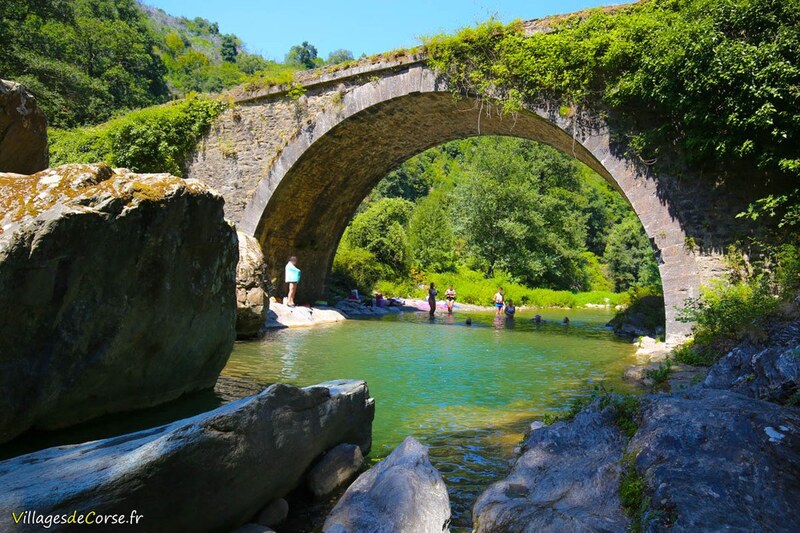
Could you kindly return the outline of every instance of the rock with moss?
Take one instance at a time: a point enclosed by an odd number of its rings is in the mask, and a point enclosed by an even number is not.
[[[5,318],[0,324],[0,441],[6,441],[28,429],[53,429],[68,426],[108,413],[144,408],[177,398],[188,391],[212,388],[232,349],[235,333],[235,276],[238,254],[235,230],[223,218],[223,199],[201,183],[164,174],[140,175],[98,164],[94,165],[67,165],[28,176],[0,174],[0,304]]]
[[[35,97],[21,85],[12,81],[0,80],[0,172],[6,172],[22,174],[31,174],[47,168],[49,158],[48,151],[47,122],[44,112],[38,107]]]
[[[268,277],[263,254],[258,241],[251,236],[239,231],[237,235],[239,243],[239,259],[237,267],[236,284],[237,317],[236,322],[237,337],[244,339],[256,337],[263,332],[269,308],[269,300],[267,283]]]
[[[584,531],[627,532],[629,523],[620,505],[619,491],[622,469],[621,462],[626,443],[625,436],[616,423],[618,411],[615,405],[606,405],[597,399],[588,409],[578,413],[572,421],[562,421],[533,430],[524,444],[523,453],[516,461],[509,476],[494,484],[478,498],[473,509],[475,532],[573,532]]]
[[[274,384],[257,395],[233,402],[206,413],[159,427],[79,445],[55,447],[0,462],[0,531],[14,531],[12,512],[33,508],[41,515],[68,515],[77,507],[79,513],[93,511],[98,515],[137,512],[142,521],[133,530],[160,532],[227,532],[249,522],[248,531],[269,531],[264,525],[257,529],[253,521],[264,504],[284,496],[302,483],[304,473],[323,452],[342,442],[356,442],[366,454],[370,448],[374,403],[365,382],[342,380],[301,389],[283,384]]]

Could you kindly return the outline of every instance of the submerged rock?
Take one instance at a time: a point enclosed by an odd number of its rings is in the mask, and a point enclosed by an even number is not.
[[[212,388],[231,351],[235,336],[235,269],[238,255],[235,231],[223,218],[223,199],[201,183],[164,174],[139,175],[101,165],[67,165],[28,176],[0,174],[0,306],[6,319],[0,322],[0,443],[30,428],[53,429],[81,422],[103,414],[147,407],[171,400],[189,391]]]
[[[133,508],[143,517],[139,527],[147,531],[228,531],[251,520],[265,503],[282,497],[299,484],[305,471],[320,454],[341,442],[355,442],[367,453],[370,446],[374,403],[364,381],[335,381],[303,389],[281,384],[273,385],[257,395],[228,404],[213,411],[157,428],[85,444],[52,448],[0,462],[0,530],[13,531],[12,512],[33,508],[42,514],[68,514],[76,508],[101,514],[128,512]]]
[[[622,455],[627,441],[613,422],[614,414],[610,407],[599,411],[596,404],[587,411],[581,412],[571,422],[560,422],[533,430],[525,443],[523,455],[517,460],[507,478],[494,484],[478,498],[473,509],[473,527],[476,532],[581,532],[587,531],[627,532],[629,523],[620,506],[619,491]]]
[[[731,389],[751,397],[782,403],[787,401],[792,395],[796,394],[800,385],[800,323],[795,322],[782,325],[770,334],[770,341],[765,345],[757,345],[747,342],[740,344],[717,362],[710,370],[704,382],[705,387],[719,389]]]
[[[319,498],[329,495],[354,477],[362,467],[364,459],[359,446],[344,443],[337,446],[325,454],[318,464],[311,469],[308,476],[308,486],[312,493]]]
[[[410,436],[387,457],[360,476],[347,490],[325,521],[323,531],[327,533],[439,533],[448,530],[450,515],[449,497],[441,475],[430,463],[427,448],[411,437]]]
[[[43,111],[38,107],[35,97],[22,86],[12,81],[0,80],[0,172],[23,174],[31,174],[47,168],[49,159],[47,133],[47,122]]]
[[[262,250],[257,240],[253,237],[242,232],[237,232],[239,247],[239,257],[236,276],[236,294],[237,308],[236,329],[237,337],[245,339],[258,336],[264,329],[269,307],[269,298],[266,285],[267,279],[267,271]]]
[[[800,520],[800,411],[743,396],[734,392],[696,388],[685,393],[650,397],[644,402],[642,416],[643,423],[628,447],[631,453],[637,454],[636,467],[646,481],[650,505],[644,517],[643,530],[682,532],[753,531],[794,532]]]

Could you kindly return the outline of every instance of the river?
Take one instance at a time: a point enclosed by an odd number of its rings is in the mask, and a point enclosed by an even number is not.
[[[489,484],[503,477],[530,423],[546,414],[566,410],[572,398],[589,393],[592,386],[602,382],[607,389],[629,390],[621,378],[624,368],[634,362],[634,347],[603,328],[613,314],[603,309],[575,310],[521,311],[513,321],[495,317],[490,313],[455,313],[452,317],[443,314],[430,321],[426,313],[405,313],[376,320],[353,320],[325,326],[270,331],[262,341],[237,343],[223,374],[267,383],[280,382],[306,386],[333,379],[349,378],[366,380],[376,404],[371,461],[384,457],[409,434],[430,447],[431,461],[441,471],[450,492],[453,531],[471,528],[470,510],[476,498]],[[537,326],[529,320],[538,311],[547,322]],[[568,326],[560,325],[564,315],[572,320]],[[467,315],[473,319],[472,327],[464,324]]]

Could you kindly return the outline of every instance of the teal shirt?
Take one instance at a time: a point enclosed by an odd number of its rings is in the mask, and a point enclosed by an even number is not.
[[[301,271],[296,266],[289,262],[285,268],[285,283],[299,283],[300,279]]]

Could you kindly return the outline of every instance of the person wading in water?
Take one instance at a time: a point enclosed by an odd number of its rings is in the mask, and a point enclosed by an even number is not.
[[[496,315],[501,315],[504,305],[504,298],[503,289],[501,286],[493,297],[494,305],[496,309]]]
[[[446,290],[445,295],[448,313],[452,315],[454,303],[456,298],[456,292],[452,285],[449,285],[448,289]]]
[[[428,301],[430,309],[429,312],[431,318],[433,318],[435,313],[436,305],[436,296],[438,293],[433,282],[431,282],[430,287],[428,293]]]

